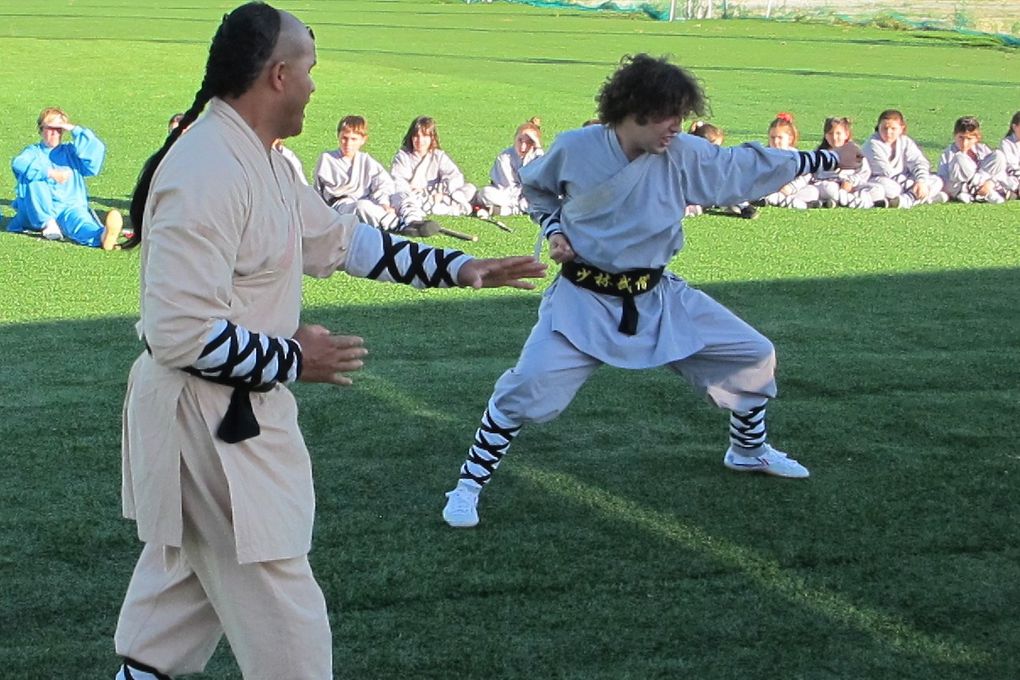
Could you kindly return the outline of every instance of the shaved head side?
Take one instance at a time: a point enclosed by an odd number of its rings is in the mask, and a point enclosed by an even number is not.
[[[306,54],[308,50],[314,47],[314,35],[311,29],[292,14],[284,11],[279,11],[281,21],[280,30],[275,49],[270,62],[294,60]]]
[[[306,28],[292,15],[281,12],[264,2],[252,1],[237,7],[223,18],[212,39],[202,81],[190,108],[186,110],[178,126],[170,132],[162,147],[146,161],[132,196],[130,215],[135,228],[135,235],[125,243],[125,249],[137,246],[141,241],[143,230],[143,215],[153,175],[157,167],[170,148],[180,136],[199,116],[212,97],[227,99],[241,97],[250,90],[272,61],[280,45],[286,18],[289,34],[292,23],[304,30],[306,40],[310,40]]]

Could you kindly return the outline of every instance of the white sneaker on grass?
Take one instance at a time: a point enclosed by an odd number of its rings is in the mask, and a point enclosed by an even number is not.
[[[749,456],[740,454],[731,444],[724,457],[724,466],[729,469],[741,472],[757,472],[779,477],[795,479],[804,479],[810,476],[808,469],[790,457],[784,452],[778,450],[766,443],[758,450],[757,455]]]
[[[477,510],[477,505],[479,494],[459,486],[446,494],[448,500],[443,511],[443,519],[449,526],[457,528],[470,528],[476,526],[479,521]]]
[[[55,220],[49,219],[44,224],[41,233],[44,238],[50,240],[61,240],[63,236],[62,233]]]

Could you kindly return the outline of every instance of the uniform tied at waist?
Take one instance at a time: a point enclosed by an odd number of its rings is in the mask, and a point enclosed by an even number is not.
[[[622,316],[618,329],[623,334],[636,335],[639,314],[635,302],[635,296],[651,291],[661,280],[664,268],[634,269],[616,273],[607,272],[589,264],[570,261],[563,263],[560,272],[563,277],[578,286],[597,293],[623,298],[623,307]]]
[[[274,382],[250,386],[239,384],[236,379],[223,378],[207,375],[196,369],[189,366],[180,369],[205,380],[233,388],[229,405],[216,432],[217,437],[228,443],[237,443],[259,435],[261,431],[258,421],[254,413],[250,398],[251,392],[263,393],[271,390],[278,384]],[[151,356],[153,352],[143,337],[143,341],[147,353]]]

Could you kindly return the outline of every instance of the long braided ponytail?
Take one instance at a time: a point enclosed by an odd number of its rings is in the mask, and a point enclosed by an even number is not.
[[[253,84],[272,54],[281,30],[281,16],[277,10],[263,2],[250,2],[235,9],[224,17],[212,40],[203,80],[191,106],[185,113],[177,128],[170,132],[161,148],[145,162],[132,196],[130,215],[135,234],[124,244],[124,248],[131,248],[140,244],[142,239],[144,212],[154,173],[171,147],[184,132],[199,116],[212,97],[237,97],[245,93]]]

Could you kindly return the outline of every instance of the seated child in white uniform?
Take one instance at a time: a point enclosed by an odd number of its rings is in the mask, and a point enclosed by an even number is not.
[[[338,149],[324,152],[320,155],[314,174],[314,188],[330,207],[342,214],[354,214],[359,221],[390,231],[401,231],[403,227],[392,201],[395,188],[393,179],[384,167],[370,155],[361,151],[368,138],[367,122],[362,116],[350,115],[340,120],[337,127]]]
[[[882,112],[875,127],[875,134],[865,143],[863,150],[871,169],[873,182],[881,185],[888,199],[899,198],[899,208],[909,208],[915,205],[945,202],[949,198],[942,191],[942,180],[930,172],[930,163],[914,140],[907,136],[907,124],[901,111],[891,109]]]
[[[954,143],[945,149],[940,158],[938,173],[944,184],[944,189],[950,199],[965,203],[984,202],[996,204],[1003,203],[1011,191],[1011,183],[1006,171],[1005,156],[1000,152],[991,150],[983,141],[978,118],[966,115],[956,120],[954,127]]]
[[[1004,158],[1006,174],[1009,181],[1009,186],[1015,197],[1020,197],[1020,111],[1016,111],[1012,117],[1009,130],[1000,143],[999,150]]]
[[[519,170],[544,153],[541,143],[540,118],[534,117],[518,127],[515,134],[513,145],[503,150],[496,158],[490,172],[491,185],[481,188],[478,194],[478,198],[485,211],[494,215],[516,215],[526,213],[528,208],[527,200],[522,193]]]
[[[820,205],[818,188],[811,185],[811,175],[802,175],[797,177],[777,191],[763,198],[764,203],[768,205],[802,210]],[[791,113],[780,112],[768,127],[768,146],[772,148],[795,151],[799,140],[799,134]]]
[[[823,207],[844,207],[859,208],[888,207],[890,204],[881,185],[871,182],[871,174],[870,165],[858,146],[859,165],[855,168],[841,169],[830,171],[821,170],[814,174],[812,181],[819,191],[819,196]],[[830,117],[825,119],[823,129],[823,140],[818,149],[836,149],[852,142],[852,121],[846,117]]]
[[[474,185],[466,182],[463,173],[452,159],[442,148],[434,119],[427,116],[419,116],[412,121],[400,149],[396,152],[391,165],[391,174],[395,181],[396,198],[402,218],[409,222],[424,222],[427,215],[440,215],[461,216],[471,214],[477,190]]]

